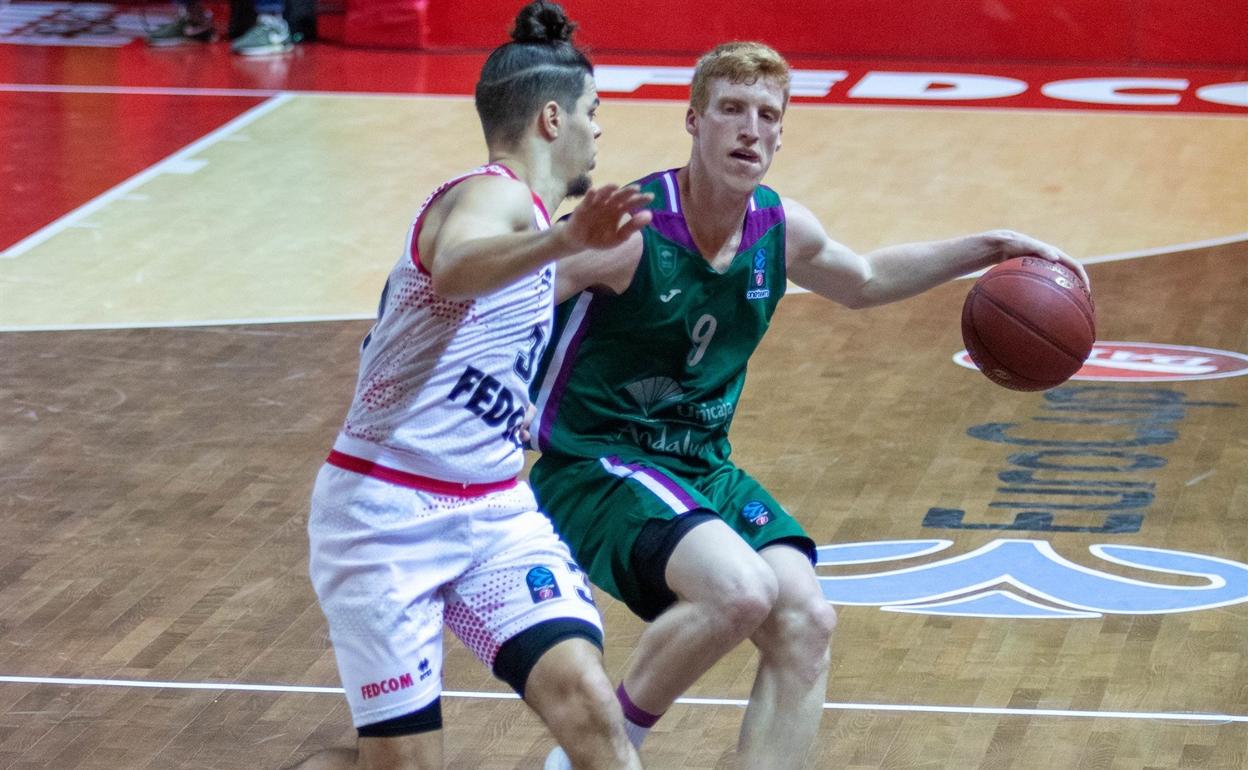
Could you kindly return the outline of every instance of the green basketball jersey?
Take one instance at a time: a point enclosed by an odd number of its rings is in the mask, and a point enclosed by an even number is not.
[[[539,411],[530,431],[538,448],[547,454],[589,458],[609,456],[647,460],[679,472],[698,473],[725,463],[731,451],[728,433],[744,383],[747,362],[766,331],[775,308],[785,290],[785,226],[781,199],[772,189],[757,187],[745,215],[739,250],[725,273],[716,272],[696,249],[680,207],[675,169],[650,175],[639,183],[644,191],[654,193],[653,222],[643,230],[644,248],[634,279],[620,296],[586,290],[556,308],[555,335],[545,352],[532,397]]]

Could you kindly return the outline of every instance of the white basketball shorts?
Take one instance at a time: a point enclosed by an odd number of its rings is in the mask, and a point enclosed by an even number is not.
[[[476,497],[460,497],[417,490],[326,465],[319,472],[313,492],[309,525],[311,579],[329,626],[339,671],[356,727],[377,723],[423,708],[438,698],[442,689],[442,630],[444,623],[489,668],[501,645],[517,634],[549,619],[578,619],[590,623],[601,635],[601,622],[586,579],[544,515],[539,512],[528,484]]]

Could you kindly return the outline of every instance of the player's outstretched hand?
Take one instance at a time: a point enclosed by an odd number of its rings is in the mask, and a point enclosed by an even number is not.
[[[653,194],[643,193],[635,186],[621,187],[609,184],[589,191],[566,220],[566,236],[569,242],[579,249],[605,249],[621,244],[651,221],[652,213],[643,207],[652,200]]]
[[[1050,261],[1061,263],[1076,273],[1090,292],[1091,287],[1089,279],[1084,268],[1079,262],[1056,247],[1020,233],[1008,230],[996,230],[986,234],[999,243],[999,262],[1016,257],[1034,255]]]

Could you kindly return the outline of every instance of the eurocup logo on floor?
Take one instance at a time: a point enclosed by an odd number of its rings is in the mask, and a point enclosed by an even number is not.
[[[1154,580],[1128,578],[1064,559],[1047,540],[998,539],[970,552],[871,574],[829,575],[829,567],[920,559],[945,550],[954,544],[948,540],[912,540],[869,542],[818,547],[819,582],[826,600],[835,605],[879,606],[885,611],[936,615],[998,618],[1053,619],[1097,618],[1105,614],[1167,614],[1210,609],[1248,601],[1248,565],[1218,557],[1151,547],[1101,544],[1088,547],[1092,555],[1100,560],[1153,574]],[[1172,576],[1183,576],[1180,584]]]
[[[1102,341],[1095,344],[1089,357],[1082,367],[1071,379],[1089,381],[1165,382],[1217,379],[1248,374],[1248,355],[1235,352],[1191,346],[1151,343]],[[970,358],[968,351],[962,350],[953,357],[955,363],[971,369],[977,368]]]

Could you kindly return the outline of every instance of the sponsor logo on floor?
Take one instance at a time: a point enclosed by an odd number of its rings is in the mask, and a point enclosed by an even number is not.
[[[1144,546],[1097,544],[1088,549],[1097,559],[1154,579],[1128,577],[1077,563],[1060,555],[1048,541],[1028,539],[997,539],[972,551],[883,572],[835,575],[823,570],[818,578],[827,601],[839,605],[873,605],[892,612],[998,618],[1051,619],[1097,618],[1105,614],[1168,614],[1216,608],[1248,601],[1248,565],[1214,556]],[[917,559],[945,550],[953,544],[950,540],[899,540],[823,546],[818,548],[818,567],[823,568]]]
[[[1128,382],[1166,382],[1204,380],[1238,376],[1248,374],[1248,354],[1200,347],[1154,343],[1097,341],[1085,365],[1070,379],[1076,380]],[[954,362],[967,368],[977,369],[967,351],[963,349],[953,357]]]

